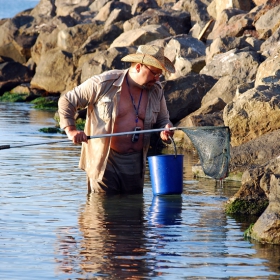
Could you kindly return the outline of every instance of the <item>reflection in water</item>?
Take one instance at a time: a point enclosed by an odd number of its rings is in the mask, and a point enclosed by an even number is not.
[[[103,276],[109,276],[113,279],[129,279],[140,276],[147,272],[146,266],[143,264],[145,255],[147,250],[144,245],[145,241],[144,231],[144,202],[142,194],[125,196],[125,195],[106,196],[99,194],[93,193],[88,196],[87,202],[79,217],[79,228],[82,234],[82,238],[79,244],[79,265],[83,273],[90,273],[92,277]],[[73,263],[72,258],[76,259],[77,255],[75,257],[70,252],[60,265],[60,269],[69,272],[69,264]],[[59,240],[59,250],[65,249],[69,242],[69,238],[65,237]]]
[[[164,225],[180,225],[181,221],[182,203],[182,196],[180,195],[169,195],[167,196],[154,196],[152,202],[152,204],[150,208],[149,217],[149,222],[153,225],[159,226]]]

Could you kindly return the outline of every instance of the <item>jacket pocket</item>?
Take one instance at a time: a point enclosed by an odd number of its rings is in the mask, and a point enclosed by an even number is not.
[[[99,117],[106,122],[110,119],[111,119],[112,115],[113,107],[113,100],[107,97],[104,97],[96,104]]]
[[[159,104],[154,104],[154,107],[153,105],[152,110],[151,123],[154,124],[157,122],[157,118],[160,111],[160,107]]]

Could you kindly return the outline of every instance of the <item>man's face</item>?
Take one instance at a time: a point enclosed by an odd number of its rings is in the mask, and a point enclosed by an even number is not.
[[[142,64],[141,65],[141,70],[144,77],[146,78],[143,85],[144,86],[148,88],[151,88],[155,83],[157,81],[161,78],[162,74],[162,70],[154,67],[153,66],[149,66]]]

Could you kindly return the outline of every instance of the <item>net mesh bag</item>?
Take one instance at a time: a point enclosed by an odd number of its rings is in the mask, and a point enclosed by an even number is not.
[[[206,175],[217,180],[221,180],[228,176],[228,171],[230,156],[230,131],[228,127],[224,126],[204,126],[206,127],[186,128],[178,128],[181,130],[189,137],[192,143],[196,149],[198,153],[201,165],[203,170]]]

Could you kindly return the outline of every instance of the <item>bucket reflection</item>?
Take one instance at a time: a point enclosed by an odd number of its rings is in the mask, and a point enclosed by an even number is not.
[[[149,216],[149,220],[150,224],[157,226],[162,225],[180,225],[181,223],[182,203],[182,199],[181,195],[167,195],[165,196],[154,196],[152,202],[152,204],[150,208]]]

